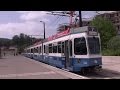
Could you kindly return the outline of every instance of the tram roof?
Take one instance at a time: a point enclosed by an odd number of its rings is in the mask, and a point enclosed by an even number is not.
[[[64,31],[51,36],[47,38],[42,41],[36,43],[28,47],[28,48],[34,46],[35,46],[42,43],[42,42],[46,42],[49,41],[54,40],[61,37],[72,34],[81,33],[88,32],[89,29],[87,28],[91,27],[95,27],[93,26],[83,26],[85,27],[72,28]]]

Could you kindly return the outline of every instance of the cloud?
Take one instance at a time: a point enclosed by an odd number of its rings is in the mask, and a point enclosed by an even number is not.
[[[117,11],[99,11],[100,14],[106,13],[110,13],[115,12]]]
[[[49,20],[47,17],[47,15],[45,11],[16,11],[21,14],[20,19],[23,20],[28,21],[29,20],[33,21],[33,20],[37,21],[42,20],[48,22]]]
[[[49,21],[50,20],[46,15],[44,11],[18,11],[16,12],[20,14],[20,17],[18,17],[21,21],[22,19],[22,22],[18,22],[14,23],[16,22],[13,23],[11,22],[3,24],[0,24],[0,37],[3,38],[11,38],[15,35],[20,35],[18,34],[23,33],[29,35],[42,35],[42,36],[39,37],[42,37],[43,36],[43,28],[43,24],[38,21],[42,20],[47,24]],[[53,35],[56,31],[54,27],[46,25],[46,37],[50,36],[53,32]]]
[[[0,34],[1,32],[0,37],[7,38],[11,38],[15,35],[20,35],[18,34],[23,33],[29,35],[42,35],[42,36],[39,37],[43,37],[43,30],[43,25],[39,23],[32,21],[28,21],[30,22],[19,23],[15,23],[1,24],[0,25],[1,29],[0,27]],[[52,31],[52,27],[48,27],[46,30],[46,35],[47,37],[56,31],[53,29]]]
[[[15,22],[13,23],[11,22],[3,24],[0,24],[0,37],[5,38],[11,38],[15,35],[20,35],[18,34],[23,33],[29,35],[43,35],[43,24],[38,21],[42,21],[40,20],[45,21],[46,25],[46,37],[50,36],[56,33],[56,28],[58,27],[54,24],[58,23],[57,24],[65,22],[69,22],[70,21],[66,18],[61,19],[61,22],[59,17],[59,20],[56,20],[55,15],[54,17],[52,16],[47,15],[45,11],[17,11],[13,13],[21,14],[18,16],[20,17],[18,17],[21,22]],[[83,14],[84,17],[90,17],[88,16],[92,15],[92,11],[90,15],[89,13],[91,12]]]

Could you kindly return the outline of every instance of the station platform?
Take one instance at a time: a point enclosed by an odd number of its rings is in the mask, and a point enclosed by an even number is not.
[[[115,71],[120,73],[120,56],[103,56],[102,59],[103,65],[101,66],[105,69]]]
[[[0,79],[89,79],[86,77],[82,76],[66,71],[52,66],[36,61],[20,55],[16,56],[10,55],[8,56],[6,56],[1,59],[0,60]]]

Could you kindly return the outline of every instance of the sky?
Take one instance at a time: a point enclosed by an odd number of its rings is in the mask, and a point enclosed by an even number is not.
[[[40,38],[38,37],[41,37],[42,39],[43,35],[43,23],[39,22],[41,21],[44,21],[45,22],[46,30],[46,37],[48,37],[56,33],[56,30],[59,24],[65,23],[69,23],[69,18],[67,17],[63,17],[46,14],[48,13],[44,11],[0,11],[0,38],[6,38],[13,39],[11,38],[15,35],[20,35],[18,34],[23,33],[29,35],[41,35],[36,37]],[[95,16],[96,15],[95,11],[82,11],[82,18],[91,18]]]

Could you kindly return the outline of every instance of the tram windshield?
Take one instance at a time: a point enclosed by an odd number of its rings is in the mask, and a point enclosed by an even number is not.
[[[98,37],[89,37],[88,39],[88,43],[89,53],[92,54],[100,54],[100,42]]]
[[[86,41],[84,37],[80,37],[82,38],[75,38],[74,41],[74,53],[77,55],[86,55],[87,53]]]

